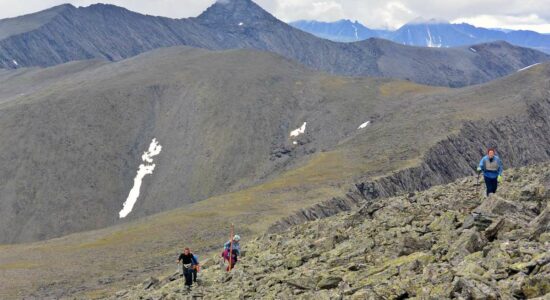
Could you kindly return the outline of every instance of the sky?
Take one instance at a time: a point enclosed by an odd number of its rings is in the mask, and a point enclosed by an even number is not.
[[[550,33],[550,0],[431,0],[255,0],[259,5],[280,19],[287,22],[303,19],[325,21],[334,21],[342,19],[356,20],[370,28],[377,29],[396,29],[406,23],[419,18],[445,20],[454,23],[466,22],[479,27],[534,30],[539,32]],[[72,0],[0,0],[0,18],[7,18],[38,11],[57,5],[65,3],[70,3],[76,6],[87,6],[98,2],[114,4],[135,11],[146,14],[176,18],[183,18],[198,15],[216,0]]]

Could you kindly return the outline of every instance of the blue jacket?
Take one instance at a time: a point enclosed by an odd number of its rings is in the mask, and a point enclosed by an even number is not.
[[[235,241],[233,241],[233,247],[232,249],[239,257],[240,253],[240,246],[239,242]],[[231,241],[229,241],[224,244],[224,249],[225,249],[229,250],[231,246]]]
[[[485,161],[490,159],[489,158],[486,154],[481,160],[479,164],[480,169],[482,170],[485,177],[489,178],[494,179],[501,175],[502,175],[503,170],[503,166],[502,162],[499,157],[495,155],[493,158],[497,161],[498,165],[498,169],[497,171],[493,171],[485,170]]]
[[[199,265],[199,261],[197,256],[194,254],[193,255],[192,265]]]

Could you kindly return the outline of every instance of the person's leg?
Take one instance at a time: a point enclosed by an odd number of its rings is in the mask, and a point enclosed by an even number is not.
[[[492,193],[494,194],[496,191],[496,186],[498,182],[496,178],[487,178],[488,185],[487,186],[487,195],[488,195]]]
[[[490,194],[491,188],[490,178],[489,178],[485,176],[484,179],[484,180],[486,187],[486,196],[488,196]]]
[[[198,282],[197,281],[197,269],[194,268],[192,272],[192,278],[194,283]]]
[[[190,287],[192,284],[192,273],[191,269],[184,269],[185,282],[185,286],[188,287]]]
[[[237,262],[237,257],[235,256],[232,258],[231,269],[234,269],[235,265]]]

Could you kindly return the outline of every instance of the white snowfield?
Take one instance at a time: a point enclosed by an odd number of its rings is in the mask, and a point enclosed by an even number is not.
[[[363,129],[367,127],[370,123],[370,121],[368,121],[364,123],[359,126],[358,129]]]
[[[473,48],[469,48],[472,52],[476,53],[477,51]]]
[[[241,22],[237,25],[239,26],[243,26],[244,24],[245,23]]]
[[[18,62],[16,60],[12,60],[13,63],[17,66],[18,66]]]
[[[153,139],[149,147],[148,151],[144,152],[144,153],[142,156],[142,160],[145,162],[152,163],[153,161],[153,157],[159,154],[160,154],[162,148],[155,139]]]
[[[530,65],[526,67],[520,69],[516,72],[520,72],[528,69],[532,67],[540,64],[541,63],[537,63]]]
[[[139,196],[141,187],[142,181],[145,175],[152,174],[156,166],[153,162],[153,157],[157,155],[161,152],[162,146],[158,143],[156,139],[153,139],[150,145],[148,150],[142,155],[142,159],[144,163],[140,165],[136,176],[134,180],[134,184],[125,202],[124,202],[122,210],[119,213],[119,218],[125,218],[132,210]]]
[[[304,134],[306,129],[307,123],[308,122],[304,122],[302,126],[301,127],[290,132],[290,136],[293,137],[297,137],[302,134]]]

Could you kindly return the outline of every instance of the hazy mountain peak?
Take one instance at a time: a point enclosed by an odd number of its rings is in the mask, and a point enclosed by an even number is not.
[[[69,10],[76,9],[73,5],[69,4],[64,4],[55,6],[45,10],[33,13],[18,17],[0,20],[0,39],[6,38],[10,36],[15,35],[35,29],[47,23],[52,19],[64,12]],[[25,22],[19,21],[24,17]]]
[[[203,13],[197,17],[202,23],[225,23],[229,20],[231,21],[236,20],[240,26],[244,25],[248,21],[249,24],[251,21],[256,22],[263,21],[261,22],[277,20],[277,19],[254,2],[250,0],[218,0]]]
[[[112,4],[104,3],[96,3],[88,6],[88,8],[99,9],[125,9],[123,8]]]
[[[423,17],[418,17],[405,24],[405,26],[408,25],[412,25],[427,24],[431,25],[440,24],[450,24],[450,22],[446,20],[443,19],[431,18],[428,19]]]
[[[93,4],[83,8],[89,10],[96,12],[103,13],[119,13],[132,12],[127,9],[126,8],[111,4],[99,3],[95,3],[97,4]]]

